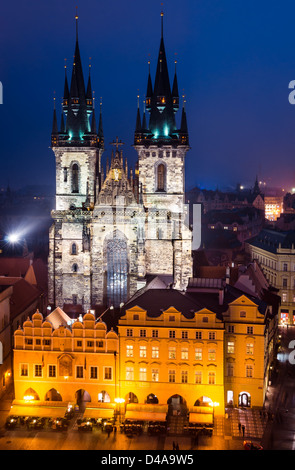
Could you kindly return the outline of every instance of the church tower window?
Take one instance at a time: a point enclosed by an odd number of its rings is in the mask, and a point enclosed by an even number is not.
[[[157,191],[165,191],[165,182],[166,170],[164,164],[159,164],[157,168]]]
[[[79,272],[78,271],[78,266],[75,262],[72,267],[72,271],[75,273]]]
[[[71,248],[71,253],[72,255],[76,255],[77,253],[77,247],[76,243],[72,243]]]
[[[115,231],[113,238],[109,238],[106,243],[107,271],[107,296],[108,302],[111,306],[118,307],[127,300],[128,294],[128,264],[127,243],[124,237],[121,238]]]
[[[77,164],[75,162],[72,167],[72,193],[79,193],[79,169]]]

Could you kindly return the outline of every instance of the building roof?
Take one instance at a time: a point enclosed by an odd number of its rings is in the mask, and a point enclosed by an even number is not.
[[[39,299],[41,295],[41,291],[37,287],[32,285],[24,279],[20,278],[10,277],[0,277],[0,290],[9,286],[13,286],[13,293],[11,297],[10,304],[10,316],[12,320],[33,304]]]
[[[272,253],[276,253],[279,247],[287,249],[291,249],[295,247],[295,230],[284,232],[280,232],[273,230],[263,229],[257,236],[248,241],[249,245],[259,248]]]
[[[54,329],[60,328],[58,327],[62,325],[66,327],[71,320],[71,318],[60,308],[58,307],[53,311],[46,317],[46,321],[49,321],[52,325]]]

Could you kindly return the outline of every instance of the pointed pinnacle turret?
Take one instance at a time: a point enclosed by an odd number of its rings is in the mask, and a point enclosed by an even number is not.
[[[173,84],[172,91],[173,107],[175,113],[179,108],[179,97],[178,86],[177,75],[176,66],[177,62],[175,59],[175,71]]]
[[[183,97],[183,104],[181,121],[180,132],[179,132],[182,144],[187,145],[189,144],[188,134],[188,130],[186,114],[185,105],[186,101],[184,95]]]
[[[53,117],[52,130],[51,137],[51,141],[52,147],[56,145],[58,141],[58,128],[56,112],[55,101],[55,96],[54,99],[54,104]]]
[[[137,96],[138,101],[137,112],[136,122],[135,133],[141,133],[142,128],[141,124],[141,120],[139,106],[139,96]]]
[[[102,120],[102,99],[101,97],[100,104],[100,112],[99,119],[98,136],[98,140],[102,145],[104,141],[103,125]]]
[[[97,134],[96,125],[95,108],[95,99],[93,96],[93,100],[92,115],[91,132],[93,134]]]

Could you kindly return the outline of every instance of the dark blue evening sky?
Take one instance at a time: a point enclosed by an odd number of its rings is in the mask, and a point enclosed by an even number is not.
[[[165,0],[164,5],[164,36],[167,57],[173,79],[175,52],[177,56],[178,81],[180,93],[185,92],[191,150],[187,153],[186,168],[186,187],[197,185],[209,188],[253,184],[257,174],[270,185],[288,188],[295,186],[295,107],[288,102],[288,83],[295,78],[295,2],[291,0],[275,1],[253,0]],[[71,72],[75,41],[75,6],[78,5],[79,25],[79,41],[85,77],[88,76],[89,56],[91,60],[92,85],[95,92],[97,109],[100,96],[103,102],[103,122],[106,147],[104,158],[111,153],[109,143],[118,136],[125,143],[124,154],[129,158],[130,166],[135,163],[136,153],[132,147],[136,116],[138,90],[142,101],[146,90],[149,56],[153,79],[160,41],[160,21],[161,1],[123,0],[86,0],[16,1],[2,2],[0,22],[0,80],[3,85],[4,102],[0,107],[1,138],[0,143],[1,164],[0,185],[6,187],[8,182],[13,189],[30,184],[55,185],[54,155],[49,147],[52,122],[53,98],[55,90],[59,117],[64,83],[64,59],[67,58],[69,79]]]

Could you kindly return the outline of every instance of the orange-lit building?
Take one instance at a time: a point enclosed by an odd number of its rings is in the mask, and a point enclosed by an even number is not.
[[[14,363],[15,405],[23,405],[27,402],[31,404],[36,403],[42,405],[57,402],[65,406],[69,403],[77,404],[83,409],[87,406],[91,408],[98,408],[97,415],[99,416],[101,407],[104,411],[105,417],[112,416],[117,392],[117,367],[118,335],[113,331],[108,332],[105,323],[101,321],[95,321],[94,315],[89,313],[84,315],[83,319],[75,321],[71,326],[63,324],[54,329],[52,322],[43,318],[41,313],[37,312],[14,333]],[[65,319],[63,312],[57,311],[58,317]]]
[[[266,303],[229,285],[224,285],[222,280],[202,280],[201,286],[196,282],[191,284],[186,293],[172,289],[145,289],[126,303],[118,320],[118,333],[107,331],[107,325],[90,312],[72,323],[59,308],[44,319],[38,311],[15,332],[14,361],[15,405],[24,404],[25,400],[49,406],[57,402],[79,404],[86,415],[102,416],[104,412],[109,417],[117,411],[127,419],[156,419],[167,420],[172,425],[174,420],[200,419],[206,409],[207,416],[224,416],[226,406],[263,406],[267,381],[265,371],[266,357],[264,331],[270,308]],[[55,315],[59,319],[53,328]]]

